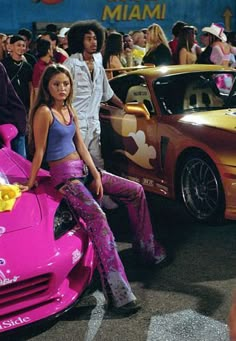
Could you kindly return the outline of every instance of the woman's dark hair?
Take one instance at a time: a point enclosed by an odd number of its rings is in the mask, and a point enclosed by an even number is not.
[[[32,38],[32,33],[29,29],[23,28],[19,30],[18,33],[18,34],[23,36],[25,37],[30,41]]]
[[[185,48],[190,52],[194,44],[195,37],[194,36],[196,28],[193,26],[184,26],[180,32],[178,37],[177,56],[179,56],[179,53],[182,48]]]
[[[105,47],[103,57],[103,64],[104,68],[109,68],[109,61],[110,57],[114,55],[119,56],[121,55],[123,47],[123,38],[121,34],[117,32],[118,33],[114,32],[109,35],[105,43]]]
[[[40,38],[42,39],[38,39],[36,44],[37,56],[38,58],[43,57],[47,55],[49,48],[50,50],[51,45],[50,41]]]
[[[51,31],[49,32],[57,33],[58,29],[56,24],[50,23],[46,26],[46,31]]]
[[[71,54],[78,53],[82,53],[84,50],[84,36],[91,31],[95,33],[97,40],[97,51],[95,52],[100,52],[104,42],[104,36],[105,32],[103,27],[95,20],[87,20],[85,21],[80,21],[76,23],[73,24],[68,32],[68,41],[69,49]]]
[[[44,36],[48,35],[52,41],[56,41],[56,46],[58,45],[59,41],[57,34],[53,33],[55,32],[46,31],[44,32],[43,32],[41,36],[43,37]]]
[[[186,27],[186,23],[182,21],[178,21],[174,23],[172,27],[172,34],[176,37],[178,37],[180,32],[185,25]]]

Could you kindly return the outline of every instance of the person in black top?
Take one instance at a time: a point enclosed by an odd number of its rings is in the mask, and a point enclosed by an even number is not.
[[[18,35],[20,35],[24,37],[26,45],[26,51],[24,55],[26,59],[26,61],[32,66],[32,70],[37,61],[37,59],[31,50],[32,38],[32,33],[29,29],[23,28],[22,28],[18,31]]]
[[[154,64],[155,66],[164,65],[168,65],[172,64],[172,57],[168,42],[164,32],[161,27],[157,24],[152,24],[152,25],[148,27],[146,39],[147,39],[147,51],[144,57],[143,58],[142,64]]]
[[[33,71],[31,66],[24,57],[25,49],[26,51],[26,46],[25,41],[23,37],[19,35],[13,35],[10,40],[11,45],[12,49],[11,55],[1,61],[5,67],[9,77],[16,92],[25,106],[27,113],[29,112],[30,104],[30,98],[32,87],[32,75]]]
[[[0,125],[9,123],[15,125],[18,130],[18,134],[14,140],[13,138],[12,145],[12,149],[24,157],[26,157],[25,139],[26,125],[26,113],[25,108],[19,97],[17,95],[13,87],[5,69],[2,63],[0,63],[0,95],[1,93],[0,100]]]

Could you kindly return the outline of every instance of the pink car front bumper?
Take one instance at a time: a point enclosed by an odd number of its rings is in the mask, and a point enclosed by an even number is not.
[[[1,264],[0,269],[0,333],[16,328],[56,315],[70,307],[79,297],[90,283],[96,265],[93,247],[86,234],[82,229],[68,233],[55,242],[54,247],[45,250],[40,240],[34,243],[35,237],[30,235],[30,231],[20,231],[19,236],[19,245],[13,247],[15,257],[7,256],[7,248],[4,253],[1,247],[1,253],[4,257],[0,259]],[[32,243],[27,245],[23,242],[27,234],[27,240],[32,237]],[[14,237],[9,234],[7,244],[13,245],[10,240]],[[35,230],[31,232],[35,235]]]

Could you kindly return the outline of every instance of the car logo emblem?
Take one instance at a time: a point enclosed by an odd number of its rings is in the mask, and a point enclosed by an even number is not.
[[[6,263],[5,259],[1,258],[0,259],[0,266],[2,266],[6,264]]]

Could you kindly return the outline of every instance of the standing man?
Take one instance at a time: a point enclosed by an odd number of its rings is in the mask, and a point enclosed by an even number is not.
[[[120,108],[123,108],[123,103],[114,93],[110,86],[104,69],[100,59],[100,52],[104,42],[104,29],[96,20],[82,21],[73,24],[68,33],[68,44],[71,55],[64,63],[70,71],[72,75],[74,84],[74,98],[73,105],[79,118],[81,134],[92,157],[94,162],[97,167],[104,168],[104,162],[101,155],[101,148],[100,135],[101,131],[99,117],[100,103],[111,100],[113,104]],[[117,207],[109,197],[105,197],[102,205],[109,209]]]
[[[23,28],[22,28],[18,31],[18,35],[22,35],[25,40],[26,47],[26,51],[24,55],[27,61],[32,67],[32,69],[37,61],[37,60],[33,53],[30,49],[31,48],[32,40],[32,33],[29,29]]]
[[[30,99],[32,88],[32,75],[33,71],[31,66],[26,60],[24,56],[26,49],[26,44],[23,36],[19,35],[14,35],[10,38],[10,42],[12,50],[11,55],[5,58],[2,62],[6,70],[14,88],[24,105],[28,114],[30,105]]]
[[[74,84],[74,98],[73,105],[78,115],[80,123],[80,127],[84,141],[97,167],[105,167],[101,156],[100,135],[101,130],[100,127],[99,115],[100,103],[110,100],[118,107],[123,108],[123,103],[114,93],[110,86],[104,69],[98,57],[104,41],[104,31],[100,24],[95,21],[83,21],[73,24],[68,33],[68,38],[69,48],[72,54],[64,63],[72,73]]]
[[[34,94],[34,99],[37,94],[38,92],[39,83],[42,75],[45,69],[48,65],[52,63],[53,53],[53,49],[51,44],[50,41],[40,38],[37,41],[37,45],[36,47],[38,56],[38,60],[34,66],[33,71],[32,82]]]

